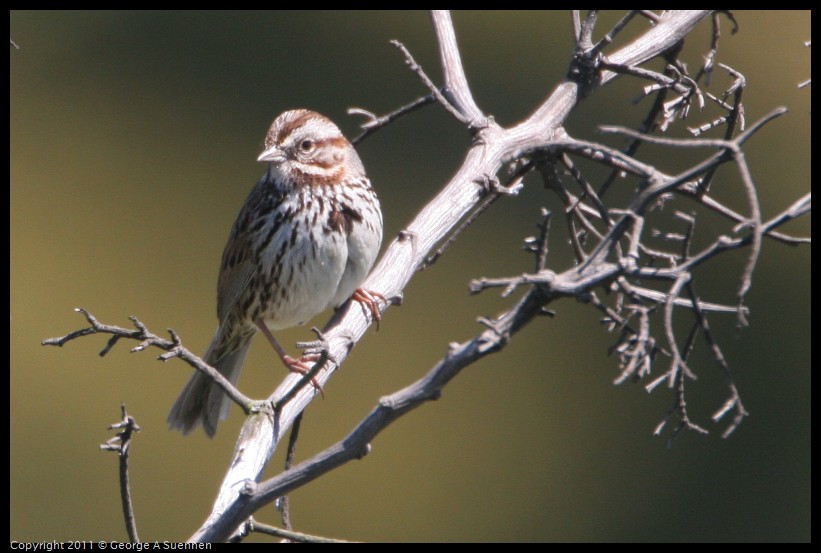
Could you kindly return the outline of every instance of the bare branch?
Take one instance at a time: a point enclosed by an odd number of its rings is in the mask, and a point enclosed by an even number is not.
[[[246,530],[248,534],[255,532],[285,539],[290,542],[299,543],[318,543],[322,544],[345,543],[356,543],[345,540],[342,540],[306,534],[285,529],[277,528],[273,526],[260,523],[252,517],[248,520]]]
[[[83,314],[91,326],[62,336],[43,340],[40,344],[61,347],[66,343],[77,338],[95,334],[112,334],[104,349],[100,352],[100,356],[106,355],[119,339],[125,338],[140,341],[138,345],[130,350],[133,354],[151,347],[156,347],[167,352],[159,356],[159,360],[166,361],[175,357],[179,358],[194,368],[209,375],[247,415],[265,407],[242,393],[217,371],[182,345],[177,334],[171,329],[167,329],[173,340],[165,340],[152,333],[135,316],[129,317],[137,330],[131,330],[116,326],[100,323],[90,312],[83,308],[76,308],[75,311]]]
[[[135,419],[127,414],[124,402],[121,406],[122,420],[109,426],[109,430],[121,430],[115,436],[100,446],[100,450],[116,452],[119,457],[119,477],[122,508],[127,531],[131,542],[136,544],[140,541],[138,535],[132,501],[128,463],[131,441],[133,434],[141,430]]]
[[[367,121],[360,126],[364,131],[350,142],[356,145],[375,132],[386,126],[401,117],[415,110],[436,100],[435,95],[431,93],[393,111],[383,116],[378,116],[371,112],[361,108],[348,108],[348,114],[353,115],[360,115],[366,117]]]
[[[457,109],[433,83],[403,44],[397,40],[392,40],[391,44],[398,48],[402,53],[406,60],[406,64],[412,71],[416,73],[425,85],[431,91],[431,95],[452,115],[461,123],[470,127],[470,120]]]
[[[434,28],[438,42],[445,85],[444,92],[450,99],[454,107],[472,129],[482,128],[487,125],[486,118],[475,102],[471,93],[463,67],[450,14],[447,10],[432,10],[431,15]]]

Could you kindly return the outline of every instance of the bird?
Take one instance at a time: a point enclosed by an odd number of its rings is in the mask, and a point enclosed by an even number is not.
[[[245,200],[234,223],[222,255],[217,284],[217,307],[218,327],[203,359],[235,385],[252,340],[259,331],[264,334],[288,369],[304,373],[316,356],[291,358],[274,338],[273,332],[302,324],[328,308],[338,308],[350,298],[363,304],[374,320],[379,321],[378,300],[385,296],[359,287],[375,262],[381,244],[383,227],[381,206],[356,150],[332,121],[319,113],[306,109],[294,109],[281,113],[270,126],[258,161],[268,163],[267,170]],[[214,436],[219,421],[227,416],[231,400],[207,374],[196,370],[169,411],[167,421],[170,427],[186,435],[201,426],[209,437]]]

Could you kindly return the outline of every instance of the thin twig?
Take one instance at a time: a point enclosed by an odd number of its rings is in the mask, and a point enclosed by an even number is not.
[[[363,129],[363,132],[351,141],[352,145],[356,145],[375,132],[383,128],[401,117],[418,109],[423,106],[434,102],[436,99],[433,94],[428,94],[383,116],[378,116],[372,112],[361,108],[348,108],[348,115],[359,115],[364,116],[367,120],[359,126]]]
[[[285,539],[289,542],[300,543],[313,543],[322,544],[345,543],[356,543],[347,540],[343,540],[307,534],[279,528],[261,523],[250,517],[247,523],[247,532],[255,532]]]
[[[295,452],[302,420],[305,412],[301,412],[295,419],[290,432],[284,465],[284,470],[290,469],[294,463]],[[283,495],[279,501],[279,508],[281,512],[283,525],[285,530],[292,531],[292,525],[290,515],[290,502],[289,495]]]
[[[133,435],[141,430],[135,419],[127,414],[124,402],[121,406],[122,420],[109,426],[109,430],[120,430],[115,436],[100,446],[100,450],[116,452],[119,458],[119,471],[120,493],[124,519],[130,543],[140,543],[133,507],[130,485],[129,468],[128,461],[131,442]]]
[[[76,308],[75,312],[82,313],[91,326],[86,328],[71,332],[63,336],[42,340],[41,345],[61,347],[70,341],[86,336],[96,334],[112,334],[104,349],[100,352],[100,356],[106,355],[118,340],[125,338],[139,341],[138,345],[130,350],[133,353],[140,352],[152,346],[168,352],[159,356],[159,360],[166,361],[173,358],[179,358],[194,368],[206,374],[220,386],[232,400],[240,406],[247,415],[260,409],[264,409],[264,405],[244,395],[227,379],[219,372],[183,346],[178,336],[172,329],[167,329],[172,340],[165,340],[150,332],[140,320],[133,316],[129,317],[137,330],[133,330],[101,323],[87,310],[83,308]]]
[[[440,104],[458,121],[464,125],[470,127],[471,120],[458,111],[445,97],[426,74],[422,68],[415,60],[406,47],[399,40],[390,40],[391,44],[401,51],[404,56],[408,67],[417,74],[436,100]]]

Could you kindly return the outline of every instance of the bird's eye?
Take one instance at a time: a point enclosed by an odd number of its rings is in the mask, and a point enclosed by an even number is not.
[[[304,153],[310,153],[315,148],[315,144],[313,140],[309,139],[304,139],[300,144],[300,150]]]

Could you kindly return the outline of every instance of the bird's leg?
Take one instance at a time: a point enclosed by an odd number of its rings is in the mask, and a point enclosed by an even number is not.
[[[290,371],[305,375],[310,371],[312,367],[309,363],[314,363],[321,358],[321,354],[312,352],[304,355],[297,359],[288,355],[278,342],[263,321],[259,320],[255,324],[263,334],[280,357],[283,363]],[[322,389],[315,377],[310,380],[314,388],[322,393]]]

